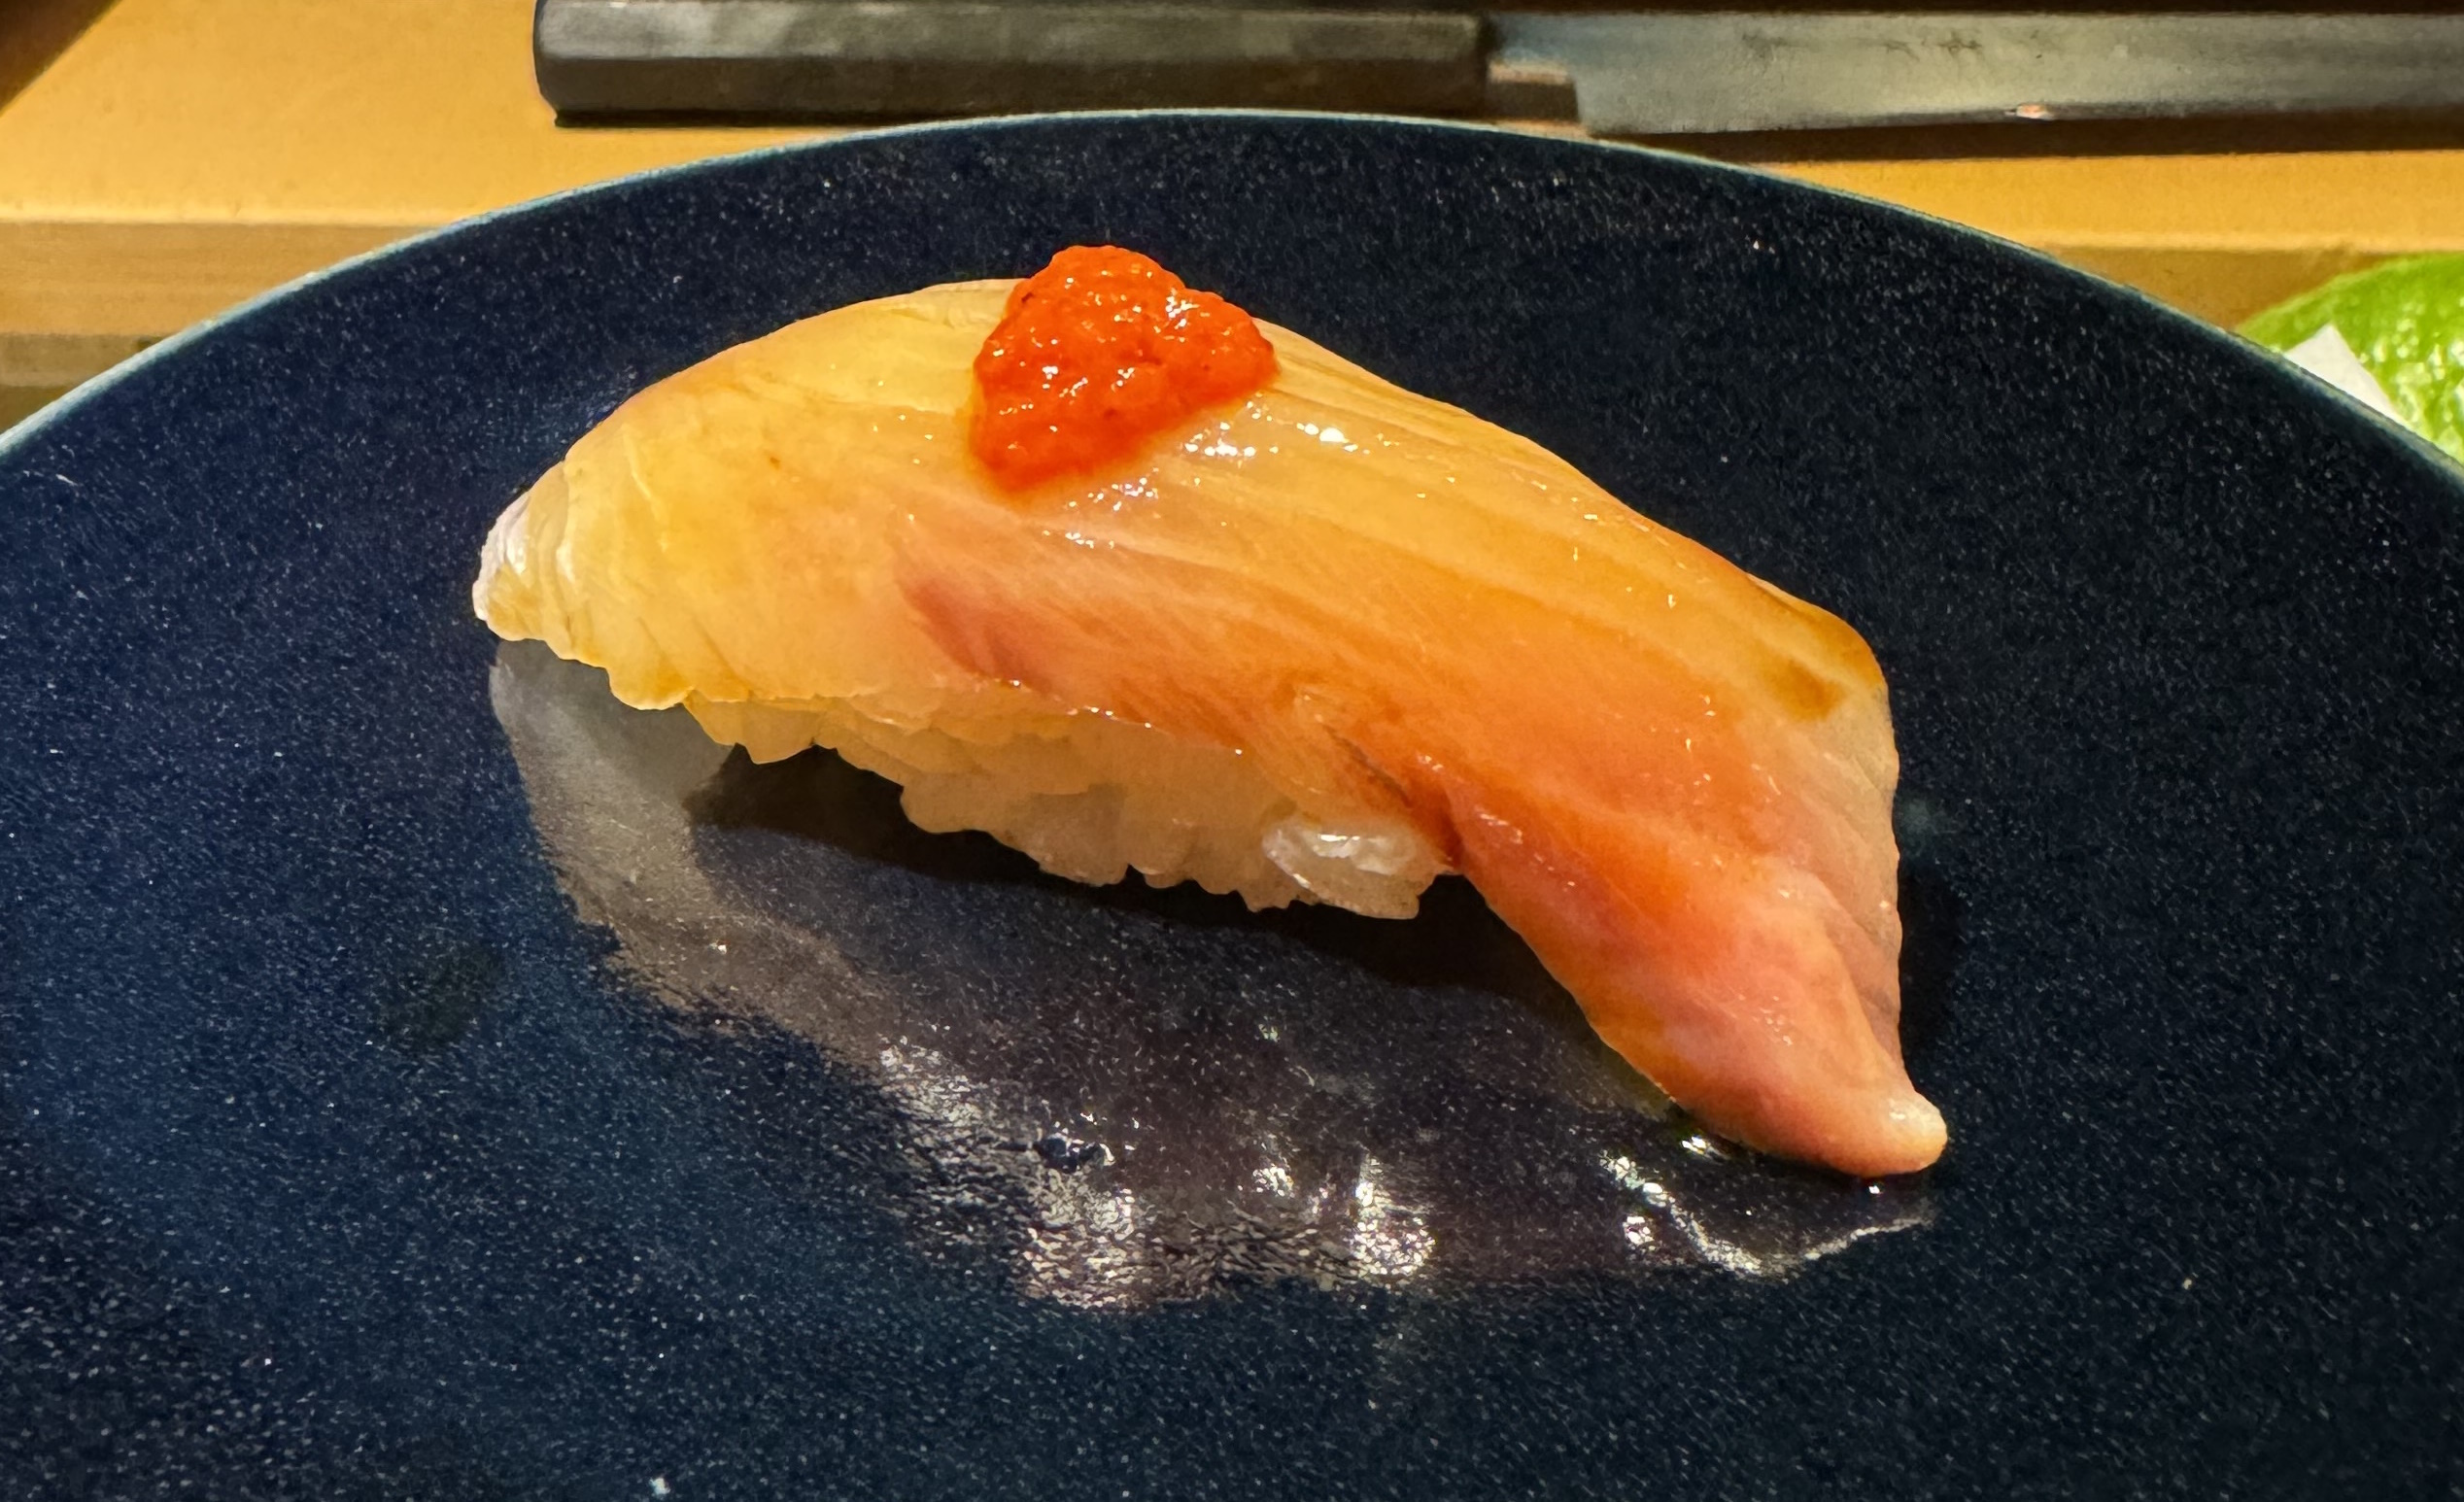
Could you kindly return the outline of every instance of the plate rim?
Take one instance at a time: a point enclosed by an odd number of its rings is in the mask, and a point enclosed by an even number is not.
[[[9,463],[51,429],[107,393],[209,337],[318,287],[499,222],[597,195],[629,191],[645,185],[789,155],[817,154],[880,140],[953,134],[994,134],[1053,123],[1203,120],[1300,121],[1330,127],[1368,123],[1434,134],[1505,137],[1553,149],[1634,155],[1698,172],[1746,178],[1790,192],[1845,203],[1923,224],[1989,247],[2166,321],[2177,331],[2190,330],[2211,351],[2294,378],[2293,385],[2371,432],[2399,439],[2464,501],[2464,468],[2438,447],[2272,350],[2162,302],[2139,289],[2069,265],[2049,254],[1973,225],[1857,191],[1742,164],[1627,141],[1529,131],[1501,123],[1386,114],[1243,108],[1186,108],[1043,112],[911,122],[781,142],[638,170],[503,205],[430,227],[292,278],[178,330],[77,387],[0,432],[0,464]]]

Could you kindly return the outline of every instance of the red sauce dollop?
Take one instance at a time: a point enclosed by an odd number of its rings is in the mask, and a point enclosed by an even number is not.
[[[1249,314],[1212,293],[1193,290],[1148,256],[1110,246],[1064,249],[1043,271],[1014,288],[1001,320],[973,362],[979,394],[970,434],[974,451],[1004,484],[1014,488],[1101,465],[1206,408],[1246,395],[1265,384],[1277,368],[1273,349]]]

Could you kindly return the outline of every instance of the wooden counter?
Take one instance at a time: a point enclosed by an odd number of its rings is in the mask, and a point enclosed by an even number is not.
[[[0,387],[60,388],[195,320],[332,260],[473,213],[633,171],[827,132],[808,129],[559,128],[532,85],[529,51],[530,0],[120,0],[0,111]],[[2339,271],[2392,253],[2464,249],[2464,150],[1781,162],[1773,170],[1906,205],[2033,245],[2208,318],[2231,322]]]

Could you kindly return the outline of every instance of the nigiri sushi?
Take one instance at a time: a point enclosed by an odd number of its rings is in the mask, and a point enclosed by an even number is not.
[[[714,739],[772,761],[819,744],[902,785],[906,812],[928,831],[983,830],[1075,880],[1194,881],[1260,907],[1310,900],[1404,917],[1435,875],[1461,872],[1573,995],[1603,1041],[1715,1131],[1757,1148],[1866,1176],[1917,1171],[1939,1156],[1946,1126],[1905,1075],[1899,1042],[1897,854],[1890,817],[1898,766],[1881,671],[1856,631],[1633,511],[1539,445],[1394,385],[1179,280],[1146,257],[1109,247],[1066,250],[1033,279],[951,284],[827,312],[722,353],[630,398],[502,513],[485,541],[473,605],[496,632],[604,669],[616,698],[640,709],[683,705]]]

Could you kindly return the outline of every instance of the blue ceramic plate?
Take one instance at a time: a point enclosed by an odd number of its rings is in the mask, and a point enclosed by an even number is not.
[[[1758,176],[1630,151],[1416,123],[1221,115],[1070,118],[882,134],[653,175],[489,219],[355,263],[167,346],[0,442],[0,1473],[29,1496],[573,1498],[2446,1495],[2464,1479],[2464,1255],[2456,1205],[2464,1047],[2464,492],[2453,470],[2263,355],[2028,255],[1935,222]],[[466,601],[487,521],[623,395],[715,350],[818,310],[932,282],[1028,271],[1061,244],[1121,242],[1392,377],[1544,441],[1619,494],[1861,628],[1890,673],[1902,751],[1910,1070],[1953,1123],[1952,1153],[1921,1180],[1866,1185],[1754,1160],[1700,1138],[1598,1051],[1524,949],[1454,884],[1409,925],[1048,881],[983,840],[916,835],[878,784],[820,753],[762,769],[606,700],[590,673],[496,643]]]

